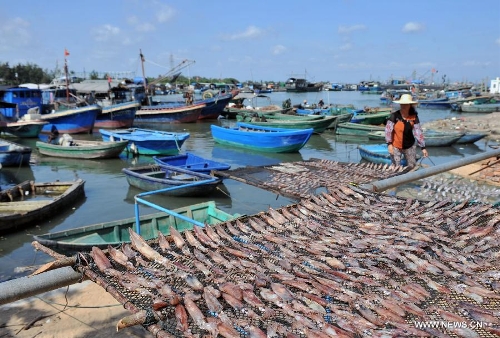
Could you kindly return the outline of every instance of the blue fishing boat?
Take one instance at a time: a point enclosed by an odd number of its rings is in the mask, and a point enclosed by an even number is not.
[[[490,131],[479,132],[481,131],[466,131],[464,135],[458,140],[457,139],[456,144],[469,144],[474,143],[484,138],[489,135]]]
[[[374,163],[391,165],[391,157],[387,148],[387,144],[374,144],[370,145],[359,145],[358,148],[361,158],[367,161]],[[402,158],[401,163],[405,167],[407,164],[406,159]]]
[[[111,129],[124,128],[128,128],[132,127],[135,119],[136,112],[140,107],[140,103],[136,101],[129,101],[131,102],[116,103],[108,105],[102,105],[102,111],[97,115],[96,120],[94,126],[97,129],[102,128]]]
[[[224,111],[224,109],[227,105],[233,98],[233,93],[227,93],[225,94],[216,94],[215,96],[199,100],[194,101],[195,104],[205,104],[205,107],[201,111],[200,115],[197,119],[217,119],[219,115],[221,115]]]
[[[41,133],[53,134],[55,132],[60,134],[67,133],[65,134],[92,133],[97,116],[102,112],[100,105],[95,104],[81,107],[76,107],[72,108],[68,106],[67,109],[56,110],[56,111],[46,114],[41,114],[41,120],[49,123],[43,126]]]
[[[153,191],[169,189],[158,193],[166,196],[185,197],[191,197],[206,196],[214,192],[221,180],[212,176],[201,173],[188,170],[173,166],[165,165],[148,165],[121,169],[128,181],[129,185],[145,191]],[[194,186],[193,183],[201,183]],[[169,188],[177,187],[177,189],[171,189]]]
[[[186,154],[181,154],[172,156],[160,157],[154,156],[153,158],[156,163],[160,165],[169,165],[174,166],[192,171],[208,174],[213,170],[222,171],[230,169],[230,165],[225,163],[219,162],[201,157],[189,152],[184,153]]]
[[[109,141],[128,140],[127,151],[135,155],[177,155],[185,141],[191,135],[188,133],[182,133],[170,132],[137,128],[130,128],[126,129],[108,130],[102,129],[98,129],[104,141]]]
[[[212,136],[217,143],[250,149],[258,151],[269,152],[294,152],[298,151],[307,143],[314,131],[314,128],[302,129],[292,129],[269,127],[250,124],[238,122],[235,127],[230,128],[211,125]]]
[[[28,165],[32,152],[32,148],[3,139],[0,139],[0,167],[19,166]]]
[[[445,109],[451,109],[451,102],[450,102],[448,97],[442,97],[440,98],[420,99],[418,101],[418,107],[421,108],[427,108],[434,109],[438,108]]]
[[[29,109],[36,108],[41,112],[42,110],[42,91],[39,89],[28,88],[26,87],[0,86],[0,101],[2,101],[2,105],[0,107],[0,113],[10,122],[15,122],[24,115],[27,114]]]

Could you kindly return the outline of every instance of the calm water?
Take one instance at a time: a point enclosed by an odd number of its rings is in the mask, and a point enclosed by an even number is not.
[[[30,179],[39,182],[74,180],[80,178],[85,179],[85,190],[86,198],[73,208],[49,220],[43,220],[37,225],[16,233],[0,237],[0,282],[25,274],[15,272],[15,268],[42,264],[52,259],[48,255],[35,252],[31,245],[33,234],[40,234],[67,229],[134,216],[134,196],[142,191],[130,187],[121,171],[125,167],[153,162],[151,158],[146,156],[135,158],[123,156],[117,159],[99,161],[62,159],[41,156],[34,150],[32,156],[32,163],[29,167],[13,168],[1,168],[0,173],[0,183],[2,187]],[[357,162],[361,160],[356,147],[369,141],[350,138],[338,138],[330,131],[312,137],[300,153],[288,154],[266,154],[239,150],[214,144],[210,131],[210,124],[230,125],[236,122],[232,120],[220,120],[178,125],[167,125],[157,129],[190,132],[190,137],[182,147],[182,151],[189,151],[205,157],[228,163],[234,168],[251,165],[255,166],[319,158],[347,162]],[[218,207],[230,213],[253,214],[264,210],[270,206],[276,208],[293,203],[295,201],[227,178],[219,191],[208,199],[216,201]],[[322,98],[325,103],[344,104],[352,104],[358,108],[379,106],[379,96],[352,92],[326,92],[301,94],[280,92],[268,94],[268,98],[258,98],[255,105],[280,104],[289,97],[293,104],[299,104],[305,99],[310,103],[316,103]],[[460,147],[428,148],[430,156],[424,163],[431,165],[443,163],[481,152],[486,149],[486,141],[480,141],[475,144]],[[152,196],[151,201],[168,208],[176,208],[205,201],[205,198],[172,198],[161,196]],[[427,110],[419,109],[419,116],[423,122],[456,116],[464,116],[447,110]],[[15,141],[35,148],[35,140],[24,139]],[[92,135],[78,135],[74,138],[100,139],[99,132]],[[141,213],[150,213],[155,210],[141,206]]]

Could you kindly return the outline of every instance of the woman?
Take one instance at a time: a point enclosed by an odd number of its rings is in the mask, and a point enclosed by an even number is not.
[[[416,167],[416,148],[417,144],[422,150],[423,156],[427,157],[428,153],[425,147],[425,142],[418,115],[413,105],[417,103],[412,98],[411,94],[402,94],[399,100],[392,102],[400,104],[400,109],[392,113],[386,124],[385,131],[385,136],[392,162],[393,165],[401,165],[401,158],[404,153],[409,169]]]

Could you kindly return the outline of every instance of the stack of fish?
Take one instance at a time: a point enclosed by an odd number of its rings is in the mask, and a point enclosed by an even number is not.
[[[432,336],[488,337],[500,334],[500,212],[489,204],[463,202],[435,201],[426,202],[363,191],[354,187],[340,186],[328,194],[322,193],[288,206],[237,219],[211,227],[195,227],[193,231],[177,232],[173,228],[170,235],[148,243],[131,230],[132,243],[104,251],[94,248],[90,254],[82,253],[78,268],[134,313],[118,322],[117,329],[141,324],[157,337],[187,336],[216,337],[375,337]],[[436,323],[459,323],[447,325],[430,325]]]

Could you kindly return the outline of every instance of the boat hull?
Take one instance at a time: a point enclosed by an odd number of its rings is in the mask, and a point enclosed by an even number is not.
[[[103,129],[99,130],[103,140],[109,142],[109,141],[126,140],[128,141],[126,149],[128,152],[134,155],[177,155],[185,141],[189,138],[190,134],[188,133],[173,133],[137,128],[130,128],[128,129],[109,130]]]
[[[372,163],[392,165],[391,157],[387,149],[387,144],[378,144],[376,145],[359,145],[358,148],[361,158]],[[401,166],[406,166],[407,162],[403,155],[401,162]]]
[[[380,131],[384,131],[385,127],[370,125],[359,124],[357,123],[345,122],[347,123],[340,123],[337,125],[336,132],[337,135],[342,135],[361,136],[368,137],[369,132]]]
[[[88,159],[99,159],[116,158],[123,152],[128,144],[128,141],[117,141],[113,142],[95,141],[86,141],[76,140],[73,145],[67,146],[56,144],[47,143],[40,141],[36,141],[36,146],[39,152],[43,155],[57,157]]]
[[[299,118],[287,120],[275,119],[271,118],[264,122],[253,121],[248,123],[253,125],[270,127],[274,128],[291,129],[307,129],[312,128],[314,133],[318,134],[322,133],[327,129],[335,129],[337,122],[337,116],[325,116],[322,118],[318,118],[314,117],[310,119],[303,119]]]
[[[101,113],[97,115],[96,120],[94,125],[94,129],[104,128],[105,129],[111,129],[128,128],[132,127],[134,122],[136,113],[140,105],[138,102],[130,102],[128,103],[124,103],[103,107]]]
[[[37,138],[41,132],[44,126],[48,122],[36,121],[20,121],[18,122],[11,122],[7,123],[5,127],[2,128],[2,132],[8,135],[21,138]]]
[[[97,116],[101,111],[101,107],[97,105],[91,105],[93,106],[82,107],[73,109],[69,109],[41,115],[41,119],[48,123],[43,126],[41,133],[50,134],[56,131],[60,134],[67,133],[65,134],[92,133]]]
[[[85,197],[84,188],[85,180],[79,179],[77,181],[69,182],[60,182],[38,183],[27,181],[9,190],[10,194],[15,200],[11,202],[6,194],[0,193],[2,202],[0,202],[0,234],[8,233],[20,230],[41,220],[46,220],[63,211],[80,199]],[[43,196],[49,197],[44,199],[38,199]],[[23,192],[23,197],[19,196],[20,192]],[[29,197],[37,197],[32,201]]]
[[[215,161],[198,156],[191,153],[185,153],[185,154],[163,157],[153,157],[155,162],[160,165],[170,165],[192,171],[199,172],[206,174],[210,174],[212,170],[222,171],[230,169],[230,165],[220,162]]]
[[[236,128],[225,128],[214,125],[211,126],[212,136],[217,143],[259,151],[266,152],[297,152],[308,142],[313,132],[312,128],[299,130],[259,126],[243,123],[237,123]]]
[[[206,196],[214,192],[217,186],[222,181],[219,179],[215,179],[211,176],[182,169],[171,166],[166,167],[157,165],[148,165],[139,167],[127,168],[121,169],[127,179],[129,185],[145,191],[154,191],[173,188],[176,187],[177,189],[164,191],[158,194],[179,197],[191,197]],[[188,185],[200,181],[208,181],[198,185]],[[174,177],[182,177],[177,179]]]
[[[191,123],[197,121],[205,104],[197,104],[195,105],[179,107],[166,105],[148,106],[144,106],[137,111],[134,125],[148,124],[153,123]]]
[[[234,96],[230,94],[217,95],[212,98],[209,98],[204,100],[196,101],[196,103],[200,103],[205,104],[205,107],[202,109],[198,119],[202,120],[205,119],[216,119],[224,113],[224,109]]]
[[[0,140],[0,163],[1,167],[5,167],[20,166],[29,165],[30,157],[31,159],[32,148],[25,146],[6,140]]]

